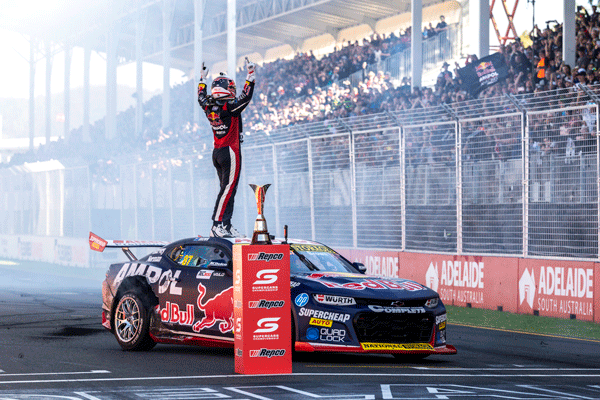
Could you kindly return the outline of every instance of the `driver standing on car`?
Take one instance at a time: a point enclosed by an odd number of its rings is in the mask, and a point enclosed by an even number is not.
[[[207,94],[206,76],[208,71],[203,64],[201,77],[198,87],[198,101],[200,106],[204,111],[213,130],[214,138],[213,163],[217,171],[220,183],[220,190],[217,197],[212,218],[213,224],[210,234],[211,237],[244,237],[231,224],[234,205],[234,198],[236,193],[240,175],[242,158],[240,145],[243,141],[241,112],[246,108],[252,98],[255,84],[255,64],[246,59],[247,75],[245,84],[240,96],[236,99],[236,87],[235,82],[223,73],[214,79],[211,88],[211,95]]]

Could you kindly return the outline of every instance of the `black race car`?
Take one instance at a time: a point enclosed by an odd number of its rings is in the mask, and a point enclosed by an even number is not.
[[[384,353],[403,358],[410,354],[414,358],[423,358],[432,354],[456,354],[456,349],[446,343],[446,309],[436,292],[414,281],[365,275],[361,264],[350,262],[329,247],[319,243],[300,240],[287,240],[290,251],[293,350],[298,351]],[[196,237],[172,242],[105,241],[90,232],[90,248],[101,252],[106,247],[121,247],[131,261],[110,265],[103,286],[102,324],[112,331],[121,347],[126,350],[149,350],[157,343],[192,344],[206,346],[234,347],[232,257],[232,245],[237,244],[249,244],[249,239],[231,239]],[[137,260],[131,251],[131,247],[160,247],[155,251]]]

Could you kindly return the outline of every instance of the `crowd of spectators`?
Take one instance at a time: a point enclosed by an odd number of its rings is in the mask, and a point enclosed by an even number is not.
[[[318,59],[312,52],[300,53],[290,60],[280,59],[257,68],[257,85],[252,103],[244,113],[244,125],[246,133],[274,132],[278,129],[303,123],[365,116],[371,114],[421,109],[444,104],[449,105],[471,99],[471,95],[462,88],[458,68],[477,60],[477,56],[468,56],[451,68],[445,61],[433,87],[412,88],[409,76],[395,81],[387,71],[367,72],[367,65],[379,65],[388,57],[410,47],[410,28],[398,34],[381,35],[374,33],[369,40],[346,42],[331,53]],[[590,13],[579,7],[577,14],[577,57],[575,65],[567,65],[562,58],[562,26],[558,24],[541,29],[536,26],[531,33],[532,44],[526,48],[519,39],[499,48],[509,68],[509,78],[479,93],[483,101],[507,94],[530,94],[534,96],[552,89],[571,88],[579,83],[590,85],[600,83],[600,15],[593,5]],[[198,106],[194,95],[196,82],[190,81],[172,88],[171,123],[168,128],[161,128],[161,96],[154,97],[144,104],[144,130],[140,137],[135,137],[135,111],[132,107],[117,116],[117,131],[131,134],[121,135],[118,147],[103,141],[104,121],[98,121],[90,127],[93,147],[82,152],[81,128],[74,130],[68,140],[42,147],[34,154],[14,155],[11,165],[47,158],[78,156],[88,160],[108,160],[118,155],[192,145],[206,148],[211,146],[212,139],[207,125],[192,123],[193,107]],[[595,151],[595,119],[587,117],[580,112],[569,111],[567,126],[551,126],[557,119],[549,121],[537,116],[531,122],[532,151],[548,154],[572,148],[584,152]],[[491,120],[491,123],[467,123],[463,132],[466,139],[463,152],[469,160],[520,158],[520,138],[508,134],[503,121]],[[454,137],[442,128],[412,134],[407,141],[408,160],[428,160],[432,162],[452,162],[452,145],[446,153],[439,150],[454,141]],[[424,38],[439,35],[448,28],[442,17],[435,28],[431,23],[423,31]],[[353,87],[347,77],[362,70],[363,80]],[[561,106],[568,106],[566,98]]]

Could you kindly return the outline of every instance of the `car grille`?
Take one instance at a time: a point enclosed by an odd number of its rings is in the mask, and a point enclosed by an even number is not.
[[[396,300],[386,300],[359,298],[355,298],[357,305],[365,305],[363,306],[372,305],[378,305],[384,307],[424,307],[427,300],[425,299]]]
[[[359,340],[361,342],[396,343],[417,343],[429,342],[431,338],[434,322],[432,315],[414,314],[392,314],[370,313],[359,313],[354,320],[354,327]]]

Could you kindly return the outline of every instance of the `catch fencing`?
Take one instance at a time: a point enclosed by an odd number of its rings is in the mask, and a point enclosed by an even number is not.
[[[282,237],[284,224],[289,226],[289,236],[320,241],[336,247],[476,255],[500,255],[597,260],[599,251],[598,140],[598,87],[579,87],[529,95],[498,97],[392,113],[373,114],[293,126],[269,132],[247,132],[243,148],[243,170],[236,200],[233,225],[250,236],[256,214],[255,198],[248,184],[273,184],[266,193],[265,214],[270,232]],[[218,183],[212,162],[210,136],[206,131],[194,145],[144,153],[100,165],[65,168],[32,164],[0,170],[0,234],[86,237],[89,230],[108,238],[167,240],[208,234]]]

